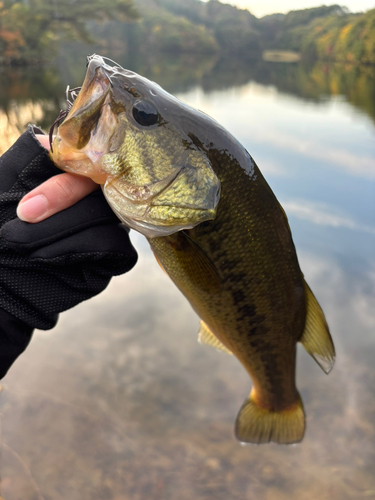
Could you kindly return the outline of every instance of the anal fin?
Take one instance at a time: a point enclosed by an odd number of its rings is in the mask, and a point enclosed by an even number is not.
[[[206,323],[201,320],[200,325],[200,327],[198,335],[198,342],[206,344],[221,350],[229,354],[233,353],[221,343],[218,339],[210,330],[206,324]]]
[[[301,338],[299,341],[319,365],[325,373],[329,373],[334,365],[335,357],[335,349],[324,314],[314,295],[305,281],[305,289],[307,305],[307,310],[305,328]]]

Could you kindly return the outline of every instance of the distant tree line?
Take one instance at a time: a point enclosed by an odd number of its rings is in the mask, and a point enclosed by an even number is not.
[[[260,57],[263,50],[269,49],[299,51],[303,58],[326,59],[375,64],[375,8],[363,14],[352,14],[338,5],[324,6],[257,18],[248,11],[214,0],[204,2],[197,0],[0,0],[0,63],[13,63],[26,64],[53,58],[59,45],[65,40],[78,40],[92,44],[96,41],[103,49],[116,47],[117,52],[126,55],[136,52],[144,57],[157,53],[219,54],[225,56]]]
[[[62,40],[81,40],[88,43],[93,42],[86,24],[90,20],[101,22],[117,19],[124,21],[138,18],[139,15],[131,0],[0,0],[0,63],[12,63],[27,64],[47,60],[54,57],[57,46]]]
[[[264,27],[267,34],[263,39],[263,46],[268,47],[299,51],[304,58],[355,62],[375,64],[375,8],[363,14],[351,14],[345,9],[337,5],[327,7],[321,7],[299,11],[293,11],[285,15],[268,16],[260,20]]]
[[[303,53],[317,59],[332,59],[338,61],[358,62],[366,64],[375,64],[375,9],[373,9],[362,15],[332,16],[314,21],[309,27],[309,29],[301,41],[301,46]]]

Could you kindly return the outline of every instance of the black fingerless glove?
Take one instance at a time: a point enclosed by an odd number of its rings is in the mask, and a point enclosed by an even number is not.
[[[108,284],[112,276],[125,273],[136,264],[137,255],[129,240],[127,228],[113,214],[100,191],[94,192],[71,207],[39,223],[29,224],[16,218],[16,208],[22,196],[52,176],[62,173],[50,160],[47,152],[35,137],[31,127],[0,159],[0,336],[0,377],[3,370],[1,366],[7,330],[5,323],[15,320],[24,330],[24,337],[29,338],[32,328],[49,329],[55,325],[59,313],[101,292]]]

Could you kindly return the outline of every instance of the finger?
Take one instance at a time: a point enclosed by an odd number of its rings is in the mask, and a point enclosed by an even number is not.
[[[33,223],[41,221],[73,205],[78,201],[99,188],[99,185],[94,183],[90,178],[68,173],[64,173],[50,178],[22,198],[17,208],[17,216],[24,221]]]
[[[42,146],[48,150],[50,149],[49,136],[47,135],[39,134],[35,134],[35,137],[38,139]]]
[[[76,204],[36,224],[32,224],[22,221],[17,217],[3,225],[0,229],[0,233],[2,241],[6,241],[9,247],[20,253],[26,252],[50,245],[56,243],[63,252],[65,252],[63,243],[68,236],[76,235],[89,228],[94,228],[100,226],[121,226],[118,219],[110,208],[103,195],[99,190],[97,190],[76,203]],[[98,244],[92,245],[93,240],[86,242],[94,249]],[[97,239],[100,229],[98,232],[94,232]]]

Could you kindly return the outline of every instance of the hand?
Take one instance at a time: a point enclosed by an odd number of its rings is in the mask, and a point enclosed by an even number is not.
[[[69,173],[62,173],[49,179],[25,195],[21,200],[17,208],[17,216],[22,220],[31,223],[39,222],[73,205],[83,198],[100,187],[87,177],[80,176]],[[35,136],[44,148],[49,149],[50,147],[48,135],[35,134]]]
[[[72,174],[61,174],[49,159],[47,151],[36,140],[33,129],[29,129],[0,159],[0,308],[31,326],[42,329],[52,328],[55,324],[59,313],[101,292],[108,284],[112,276],[124,273],[133,267],[137,259],[137,255],[129,240],[128,230],[111,211],[101,191],[90,192],[96,187],[92,183]],[[26,198],[23,207],[34,197],[46,199],[44,214],[34,218],[39,223],[29,224],[16,217],[16,209],[20,200]],[[70,190],[66,188],[68,179],[72,180]]]

